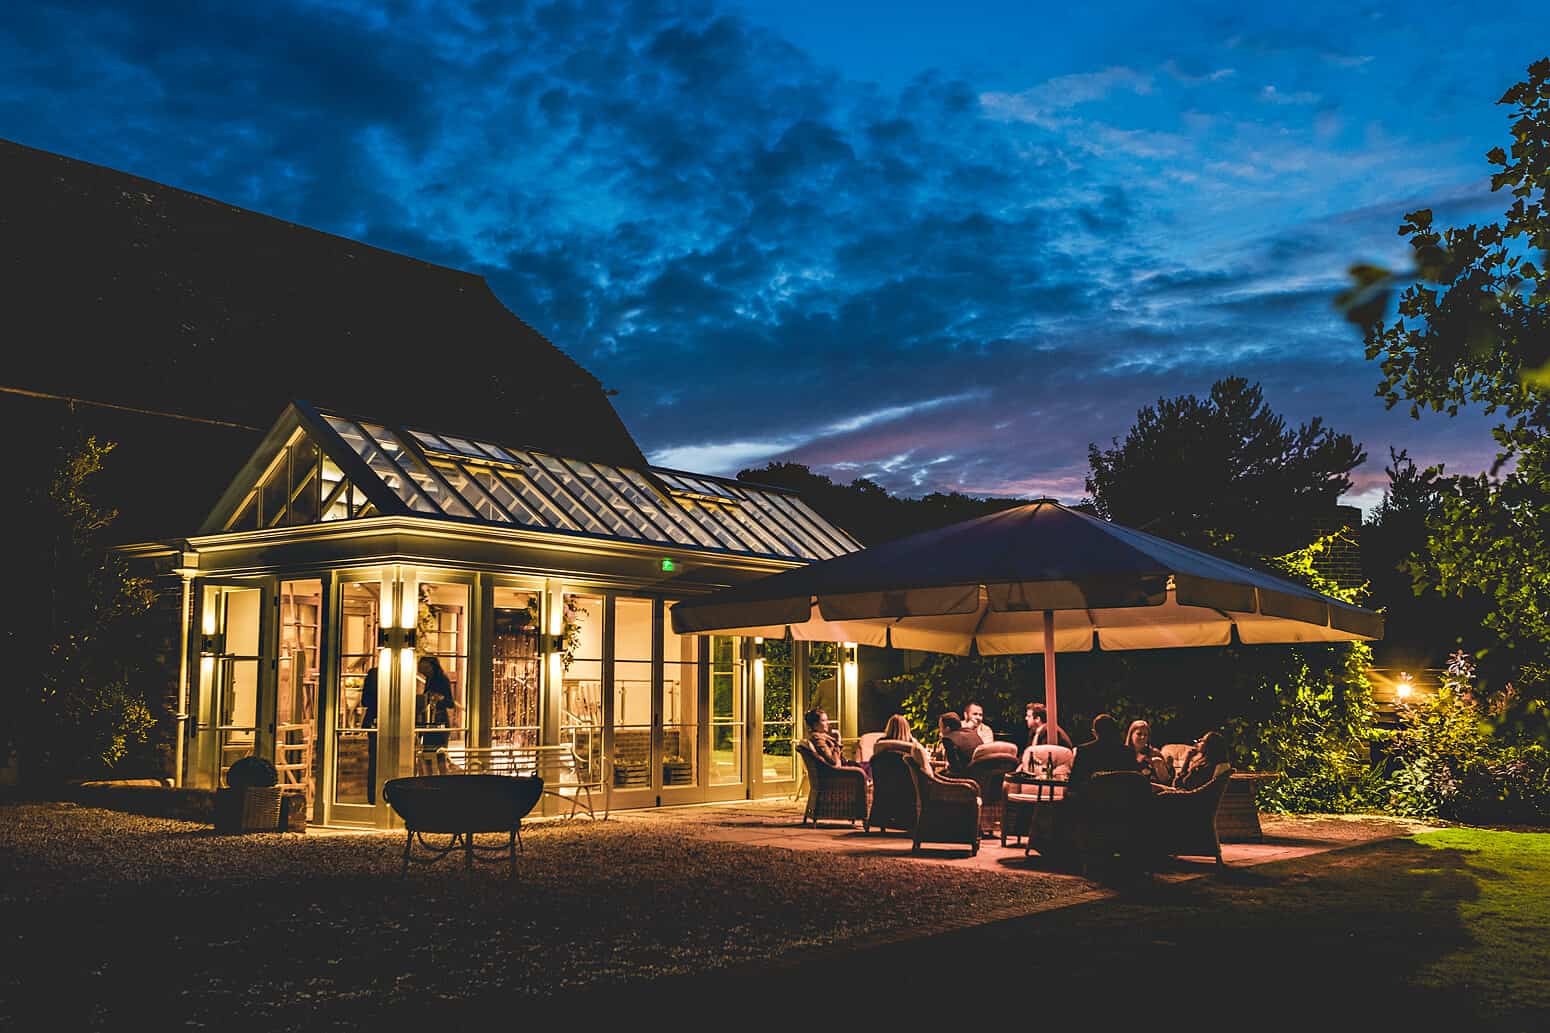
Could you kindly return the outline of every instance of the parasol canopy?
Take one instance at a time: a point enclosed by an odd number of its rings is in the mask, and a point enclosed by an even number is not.
[[[1044,652],[1048,717],[1055,724],[1055,652],[1226,646],[1236,637],[1244,644],[1341,642],[1382,638],[1382,616],[1284,579],[1042,499],[1029,504],[868,548],[676,605],[671,616],[677,634],[716,633],[783,638],[788,628],[795,639],[845,642],[966,655],[975,648],[982,656]]]

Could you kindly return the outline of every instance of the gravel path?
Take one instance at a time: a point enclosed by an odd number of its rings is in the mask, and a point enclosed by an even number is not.
[[[516,878],[508,881],[502,864],[466,875],[453,857],[400,879],[397,834],[215,836],[206,826],[58,803],[0,804],[0,896],[6,964],[0,971],[0,1027],[47,1015],[51,1029],[111,1028],[145,1016],[164,1026],[282,1028],[343,1028],[401,1016],[439,1002],[512,1001],[552,995],[573,987],[633,981],[780,956],[802,947],[928,926],[972,900],[990,910],[1036,904],[1072,890],[1070,879],[1020,878],[877,858],[765,849],[689,837],[676,822],[549,823],[526,830]]]

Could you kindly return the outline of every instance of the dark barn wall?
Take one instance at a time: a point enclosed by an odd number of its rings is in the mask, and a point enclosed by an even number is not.
[[[14,491],[45,488],[60,444],[88,434],[118,445],[95,484],[98,499],[120,511],[108,537],[118,543],[174,539],[193,534],[285,405],[297,398],[357,415],[381,415],[510,444],[639,468],[644,459],[597,379],[501,304],[482,278],[286,222],[124,173],[0,140],[0,341],[6,361],[0,369],[0,431],[10,447],[33,450]],[[154,631],[146,634],[139,663],[147,700],[163,717],[153,742],[124,764],[126,775],[171,774],[178,693],[180,582],[164,575]]]
[[[625,465],[644,466],[644,459],[595,378],[497,300],[482,278],[272,218],[110,169],[0,140],[0,327],[7,357],[0,386],[214,421],[161,428],[119,416],[126,466],[133,439],[144,441],[149,463],[186,479],[170,488],[174,495],[201,493],[205,508],[216,501],[205,477],[225,482],[242,465],[253,440],[241,435],[266,429],[296,397],[354,414],[380,414],[511,444]],[[142,513],[152,514],[170,489],[158,484],[135,499]],[[194,527],[168,518],[154,532],[156,538],[188,534]],[[137,523],[125,498],[126,523]],[[0,410],[17,399],[0,397]]]

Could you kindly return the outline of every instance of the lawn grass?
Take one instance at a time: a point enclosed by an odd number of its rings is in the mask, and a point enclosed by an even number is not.
[[[1126,1024],[1228,1028],[1542,1030],[1550,1024],[1550,833],[1447,829],[1178,883],[1144,878],[1125,884],[1119,897],[871,949],[827,948],[795,966],[661,981],[639,991],[637,1007],[663,1006],[675,999],[721,1000],[729,1006],[844,971],[858,999],[875,1000],[899,986],[901,974],[942,987],[968,986],[995,999],[1011,994],[1013,1013],[1059,1026],[1102,1028]],[[935,1009],[941,1002],[929,997],[918,1004]]]
[[[1550,1026],[1550,834],[1452,828],[1416,836],[1416,842],[1434,850],[1462,855],[1475,892],[1458,900],[1458,914],[1470,942],[1417,970],[1414,979],[1418,986],[1477,995],[1488,1009],[1497,1012],[1526,1007],[1542,1010]]]

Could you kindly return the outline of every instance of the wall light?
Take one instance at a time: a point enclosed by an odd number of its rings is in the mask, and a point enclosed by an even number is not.
[[[1412,676],[1406,672],[1402,672],[1399,676],[1398,682],[1396,686],[1396,694],[1398,699],[1402,702],[1407,701],[1413,690]]]

